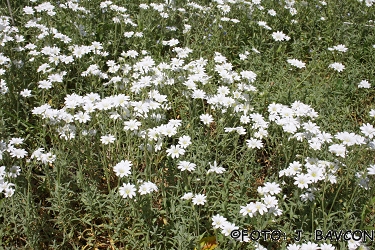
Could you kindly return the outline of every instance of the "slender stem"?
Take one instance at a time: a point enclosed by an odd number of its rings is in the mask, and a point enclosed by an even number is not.
[[[14,22],[12,11],[9,0],[7,0],[7,3],[10,15],[12,22],[13,27],[15,25]]]
[[[344,183],[344,181],[342,181],[337,191],[333,200],[330,208],[328,212],[328,216],[330,214],[333,207],[336,201],[338,195],[341,190],[342,187]]]
[[[321,206],[323,214],[324,220],[323,226],[323,230],[326,231],[327,216],[326,215],[324,212],[325,208],[325,202],[324,204],[325,198],[326,184],[328,180],[327,181],[327,177],[326,179],[323,186],[322,201],[321,199],[322,206]]]

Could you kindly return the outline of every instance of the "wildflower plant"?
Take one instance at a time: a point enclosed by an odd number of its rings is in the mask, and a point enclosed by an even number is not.
[[[0,26],[0,173],[1,245],[7,248],[56,249],[107,248],[122,249],[371,249],[373,242],[320,240],[314,238],[315,230],[374,230],[375,165],[373,155],[375,149],[373,69],[374,63],[373,1],[354,1],[333,4],[325,1],[172,1],[149,2],[88,0],[51,2],[14,0],[1,7]],[[253,241],[243,230],[278,230],[283,233],[282,239]],[[303,240],[297,241],[294,237],[297,230],[303,231]],[[241,234],[233,238],[238,229]]]

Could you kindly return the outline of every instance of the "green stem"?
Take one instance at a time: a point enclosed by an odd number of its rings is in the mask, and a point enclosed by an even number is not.
[[[13,16],[12,11],[9,0],[7,0],[7,3],[10,16],[12,21],[12,25],[14,26],[15,25]]]

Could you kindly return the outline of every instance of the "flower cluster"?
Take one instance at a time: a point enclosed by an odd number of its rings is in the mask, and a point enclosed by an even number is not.
[[[257,214],[262,215],[266,213],[272,214],[275,216],[279,216],[282,214],[282,210],[278,208],[278,201],[274,195],[280,194],[281,190],[281,189],[279,185],[280,184],[267,182],[268,183],[265,183],[263,187],[258,187],[258,192],[262,197],[262,202],[256,201],[258,202],[251,202],[249,203],[245,206],[241,206],[241,208],[240,212],[243,216],[247,216],[252,217],[259,215]]]
[[[123,198],[127,198],[129,197],[131,199],[136,196],[136,190],[137,192],[136,186],[130,183],[122,183],[124,184],[120,187],[119,188],[119,193]],[[138,188],[138,191],[140,195],[143,195],[148,194],[153,192],[157,192],[158,190],[157,186],[153,183],[148,181],[149,182],[141,182]]]
[[[190,192],[189,193],[185,193],[181,198],[181,199],[186,200],[192,200],[192,203],[195,205],[203,205],[205,204],[207,200],[206,200],[207,198],[205,194],[194,194]]]

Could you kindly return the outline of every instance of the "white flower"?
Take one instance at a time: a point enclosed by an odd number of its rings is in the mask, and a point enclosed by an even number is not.
[[[126,197],[132,198],[136,195],[135,191],[136,191],[135,185],[129,184],[131,183],[126,184],[124,183],[122,187],[119,188],[119,191],[120,195],[124,198],[128,198]]]
[[[9,171],[9,176],[14,178],[18,176],[19,175],[20,175],[21,170],[19,166],[12,166]]]
[[[252,83],[256,80],[257,74],[252,71],[241,71],[240,74],[243,79],[247,79],[248,81]]]
[[[266,207],[268,208],[277,206],[278,202],[276,198],[274,196],[268,195],[264,195],[266,196],[262,198],[263,201]]]
[[[28,6],[27,6],[23,8],[24,13],[30,15],[34,14],[34,11],[32,7]]]
[[[101,139],[100,139],[102,143],[103,144],[105,144],[106,145],[114,142],[116,138],[112,135],[104,135],[106,136],[101,136]]]
[[[208,174],[212,172],[214,172],[218,174],[221,174],[226,171],[225,168],[218,166],[217,167],[217,163],[215,159],[213,166],[211,163],[209,163],[210,167],[211,168],[207,171],[207,175]]]
[[[214,228],[215,229],[222,228],[225,223],[227,223],[227,219],[222,216],[218,214],[212,217],[212,225]]]
[[[333,46],[333,49],[341,52],[345,52],[349,49],[344,45],[342,44],[338,44],[340,45]]]
[[[45,164],[46,163],[53,163],[55,161],[56,157],[57,156],[52,154],[52,153],[49,152],[45,154],[41,154],[40,158],[41,162]]]
[[[132,164],[130,161],[126,160],[123,160],[117,164],[113,167],[113,169],[117,176],[121,178],[125,176],[128,176],[130,173],[131,168]]]
[[[315,200],[315,196],[314,193],[310,192],[306,192],[306,193],[300,195],[301,201],[302,201],[306,202],[307,200],[311,201]]]
[[[294,177],[295,181],[294,184],[298,186],[298,187],[302,189],[307,188],[308,188],[308,184],[312,183],[311,182],[311,181],[308,175],[304,174],[298,174],[298,175]]]
[[[272,36],[275,41],[281,41],[286,40],[287,36],[282,32],[280,31],[276,31],[278,32],[274,32],[273,31]]]
[[[335,250],[335,247],[331,244],[324,243],[320,244],[320,250]]]
[[[125,32],[124,35],[126,38],[129,38],[133,36],[134,32],[132,31],[128,32]]]
[[[357,135],[354,133],[349,133],[345,131],[344,132],[340,132],[335,135],[335,138],[339,139],[343,141],[342,144],[350,146],[357,144],[363,144],[362,141],[364,141],[364,138],[360,137],[362,136]]]
[[[192,194],[194,193],[188,192],[190,193],[186,193],[180,198],[184,200],[188,200],[192,199],[194,195]]]
[[[157,186],[153,183],[148,181],[148,182],[143,183],[139,188],[139,193],[142,195],[150,193],[153,191],[157,191],[158,190]]]
[[[202,122],[206,125],[209,125],[212,121],[213,123],[213,119],[212,115],[208,114],[203,114],[199,116],[201,117],[200,118]]]
[[[179,142],[178,142],[181,147],[185,149],[186,148],[191,144],[191,140],[190,136],[183,136],[179,138]]]
[[[6,173],[6,167],[5,166],[1,166],[0,169],[0,183],[2,178],[3,180]]]
[[[48,89],[52,88],[52,82],[47,80],[42,80],[38,82],[38,87],[42,89]]]
[[[238,228],[239,227],[235,226],[235,224],[227,222],[227,224],[226,222],[222,228],[222,232],[225,236],[229,236],[233,230],[237,230]]]
[[[339,72],[342,72],[345,68],[345,66],[341,63],[336,62],[331,64],[330,63],[329,68],[331,68]]]
[[[138,128],[141,124],[141,122],[131,119],[133,120],[131,120],[124,122],[124,126],[125,124],[124,129],[126,130],[135,131],[133,130],[138,130]]]
[[[361,240],[357,241],[355,241],[355,240],[351,238],[348,242],[348,248],[349,250],[353,250],[357,249],[358,245],[359,247],[361,243],[360,244]]]
[[[31,90],[25,89],[21,91],[20,94],[21,96],[26,97],[30,97],[31,95]]]
[[[366,136],[371,139],[375,136],[375,129],[372,124],[367,123],[365,124],[363,124],[360,128],[362,133]]]
[[[167,155],[172,157],[173,158],[178,158],[179,156],[184,154],[185,152],[185,150],[184,149],[179,146],[181,145],[173,145],[168,149],[167,150]]]
[[[258,54],[260,54],[260,51],[253,47],[252,50],[254,52]]]
[[[13,148],[11,148],[10,153],[11,157],[22,158],[23,158],[27,155],[27,151],[23,149]]]
[[[190,172],[194,171],[196,167],[196,164],[186,161],[180,161],[178,164],[178,169],[182,170],[180,171],[184,171],[186,170]]]
[[[306,250],[314,250],[318,249],[318,245],[316,243],[308,242],[309,243],[304,243],[301,245],[301,249]]]
[[[242,115],[240,118],[240,122],[244,124],[246,124],[250,123],[250,117],[247,115]]]
[[[268,14],[272,16],[276,16],[276,11],[272,9],[270,9],[269,11],[268,9]]]
[[[262,141],[254,138],[250,138],[252,139],[246,140],[248,148],[254,149],[252,148],[257,148],[259,149],[263,147],[263,145]]]
[[[266,205],[260,202],[256,202],[254,206],[254,207],[259,214],[262,215],[265,213],[263,212],[267,212],[267,208]]]
[[[277,194],[281,192],[281,189],[279,184],[275,182],[266,182],[264,185],[263,189],[263,193],[266,194],[268,193],[272,195]]]
[[[346,150],[345,146],[341,144],[334,144],[330,146],[329,147],[329,151],[332,153],[336,154],[336,156],[340,156],[344,158],[345,158]]]
[[[166,124],[168,125],[164,125],[160,127],[160,133],[166,136],[170,137],[176,134],[177,132],[177,128],[170,124]]]
[[[305,63],[302,62],[302,61],[295,59],[288,59],[287,62],[293,66],[297,67],[298,68],[303,68],[305,67]]]
[[[299,245],[295,244],[290,244],[287,246],[287,250],[300,250],[301,249]]]
[[[252,202],[250,203],[249,203],[245,206],[241,206],[241,208],[240,212],[243,216],[250,215],[248,216],[253,217],[256,212],[255,204],[256,203]]]
[[[15,190],[12,188],[7,188],[4,190],[4,194],[6,198],[8,198],[12,196],[14,194]]]
[[[367,80],[363,80],[358,84],[358,88],[367,88],[367,89],[371,87],[371,85]]]
[[[22,138],[21,138],[15,137],[17,138],[11,138],[9,141],[9,145],[8,143],[9,147],[11,145],[18,145],[23,144],[24,139]]]
[[[265,21],[258,21],[258,25],[265,28],[265,29],[270,30],[272,29],[270,26],[269,27]]]
[[[324,178],[324,169],[321,168],[316,166],[311,166],[308,170],[308,176],[309,176],[311,181],[314,182],[318,182],[319,180],[323,180]]]
[[[374,165],[370,165],[370,166],[371,167],[367,168],[368,172],[368,175],[375,175],[375,163]]]
[[[198,194],[193,197],[195,198],[192,198],[192,201],[194,205],[204,205],[206,202],[206,195],[202,194]]]
[[[239,54],[240,61],[241,60],[243,60],[241,61],[246,60],[247,56],[243,54]]]
[[[78,113],[74,115],[75,120],[79,121],[79,123],[85,123],[91,119],[89,115],[85,112],[85,113],[81,111],[78,112]]]

